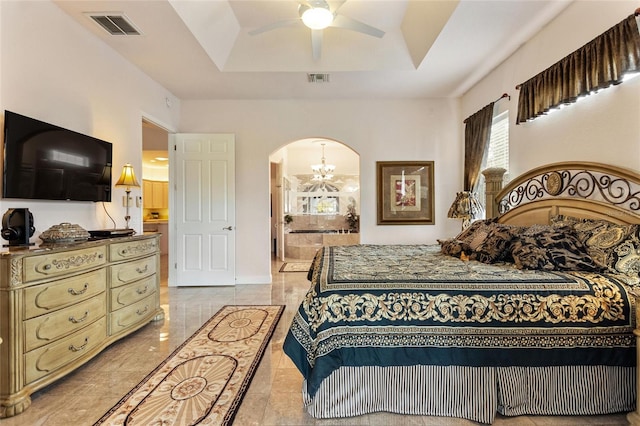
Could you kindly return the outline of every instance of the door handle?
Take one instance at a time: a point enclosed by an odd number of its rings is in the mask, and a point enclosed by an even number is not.
[[[232,226],[228,226],[221,229],[225,230],[229,230],[229,231],[233,230],[233,227]]]

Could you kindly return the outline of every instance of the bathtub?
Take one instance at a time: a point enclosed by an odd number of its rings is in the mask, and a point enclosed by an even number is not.
[[[312,260],[319,248],[323,246],[350,245],[359,244],[359,234],[355,232],[350,233],[337,230],[292,230],[285,234],[285,258],[293,260]]]

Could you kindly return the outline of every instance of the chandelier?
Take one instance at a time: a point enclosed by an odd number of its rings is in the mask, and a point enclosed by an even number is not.
[[[324,150],[325,143],[322,143],[322,153],[321,164],[312,165],[311,167],[314,175],[312,180],[316,181],[320,181],[322,182],[331,180],[333,177],[333,173],[335,169],[335,166],[330,164],[326,164]]]

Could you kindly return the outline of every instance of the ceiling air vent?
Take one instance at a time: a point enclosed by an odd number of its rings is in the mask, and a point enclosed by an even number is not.
[[[330,82],[330,74],[324,73],[308,73],[307,75],[309,84],[310,83],[326,83]]]
[[[94,21],[97,23],[111,35],[140,35],[141,33],[123,13],[88,13],[87,15]]]

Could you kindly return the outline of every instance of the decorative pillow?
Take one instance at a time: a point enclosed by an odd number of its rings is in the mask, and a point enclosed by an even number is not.
[[[638,225],[620,225],[604,220],[585,219],[573,225],[579,239],[585,244],[588,252],[596,263],[613,271],[618,272],[623,272],[615,266],[618,260],[621,255],[617,253],[619,246],[622,253],[626,252],[630,244],[637,247],[633,241],[634,239],[633,235],[638,233]],[[625,267],[619,267],[624,270],[629,270],[627,261]],[[627,258],[633,254],[627,253],[621,256]],[[620,246],[628,247],[626,249]]]
[[[495,223],[491,225],[486,237],[476,247],[470,246],[473,250],[470,256],[470,260],[477,260],[484,263],[492,263],[500,261],[511,261],[511,244],[518,234],[519,228],[512,226]]]
[[[554,231],[556,228],[551,225],[534,224],[529,226],[523,227],[521,232],[519,233],[522,235],[537,235],[542,234],[548,232]]]
[[[489,226],[483,227],[478,228],[476,232],[473,235],[468,244],[471,250],[476,250],[486,240],[492,229],[490,224]]]
[[[491,224],[496,223],[497,218],[491,218],[493,219],[478,220],[473,222],[470,226],[455,237],[455,239],[463,242],[464,243],[469,244],[473,241],[476,246],[481,240],[485,238],[488,233]]]
[[[628,275],[640,276],[640,225],[614,225],[608,226],[606,230],[601,229],[601,231],[587,240],[587,249],[596,251],[607,267],[610,271]]]
[[[568,227],[566,226],[572,227],[583,220],[572,216],[564,215],[555,215],[550,218],[550,222],[551,226],[556,227]]]
[[[519,269],[548,270],[552,270],[556,268],[551,261],[545,248],[540,246],[536,237],[529,235],[522,235],[512,243],[511,255],[514,261],[515,266]]]
[[[460,257],[463,252],[466,256],[471,251],[468,244],[464,243],[464,242],[454,238],[455,239],[441,240],[437,240],[441,247],[441,251],[443,254],[455,257]]]
[[[606,220],[588,219],[579,219],[569,216],[559,215],[551,219],[553,224],[570,224],[575,230],[580,240],[585,244],[587,251],[596,263],[612,272],[632,276],[637,279],[640,275],[640,225],[619,225]]]
[[[580,241],[573,228],[568,227],[545,229],[544,227],[537,230],[529,230],[521,234],[519,238],[512,245],[511,253],[517,268],[524,269],[563,270],[601,271],[604,269],[594,261],[589,254],[586,247]]]
[[[467,256],[472,250],[471,245],[472,241],[474,247],[481,243],[488,234],[490,225],[496,222],[496,218],[481,220],[474,221],[468,228],[464,230],[454,238],[445,240],[437,240],[441,247],[441,252],[444,254],[456,257],[460,257],[463,252]]]
[[[607,265],[610,270],[627,275],[640,276],[640,224],[626,226],[627,236],[617,244],[607,251]]]

